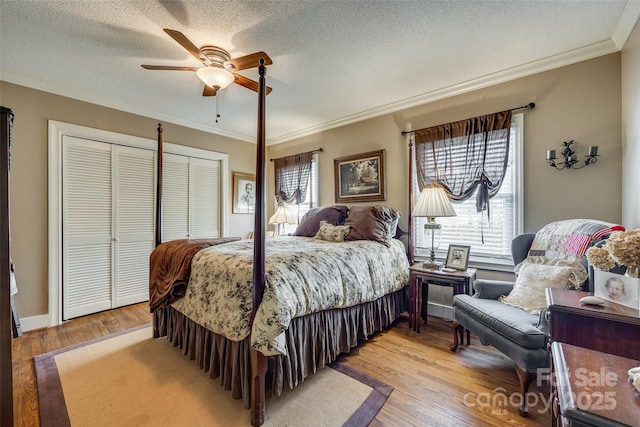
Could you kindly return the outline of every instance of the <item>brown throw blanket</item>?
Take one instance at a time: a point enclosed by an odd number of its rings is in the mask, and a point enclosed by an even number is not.
[[[240,240],[240,237],[225,237],[227,238],[204,239],[184,239],[169,241],[161,244],[150,254],[149,303],[151,313],[160,308],[165,307],[184,296],[189,279],[192,259],[197,252],[210,246]]]

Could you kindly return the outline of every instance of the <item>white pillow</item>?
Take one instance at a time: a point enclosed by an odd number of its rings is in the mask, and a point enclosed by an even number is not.
[[[515,267],[517,278],[512,290],[507,296],[502,296],[498,299],[506,304],[520,308],[533,314],[538,314],[546,305],[545,288],[579,289],[581,283],[585,281],[588,275],[584,267],[579,261],[563,260],[550,260],[543,257],[530,257]]]

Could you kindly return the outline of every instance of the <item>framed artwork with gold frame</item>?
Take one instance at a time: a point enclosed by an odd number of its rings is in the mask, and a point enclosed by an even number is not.
[[[386,200],[385,189],[385,169],[384,165],[385,157],[385,150],[379,150],[334,159],[335,199],[336,202],[351,202],[382,201]]]

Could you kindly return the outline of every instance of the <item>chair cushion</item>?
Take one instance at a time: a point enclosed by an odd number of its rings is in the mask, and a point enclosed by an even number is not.
[[[471,318],[488,328],[505,337],[522,347],[534,349],[543,348],[546,344],[546,335],[538,329],[539,316],[495,300],[476,298],[468,295],[460,294],[453,297],[454,314],[458,311],[463,311],[467,317]],[[473,331],[472,325],[465,325],[469,329]]]

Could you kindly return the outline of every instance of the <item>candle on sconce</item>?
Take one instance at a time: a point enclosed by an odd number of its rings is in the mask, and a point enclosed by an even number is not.
[[[547,155],[546,159],[548,160],[552,160],[556,159],[556,150],[547,150]]]
[[[589,146],[588,152],[588,156],[591,157],[597,156],[598,150],[598,146]]]

